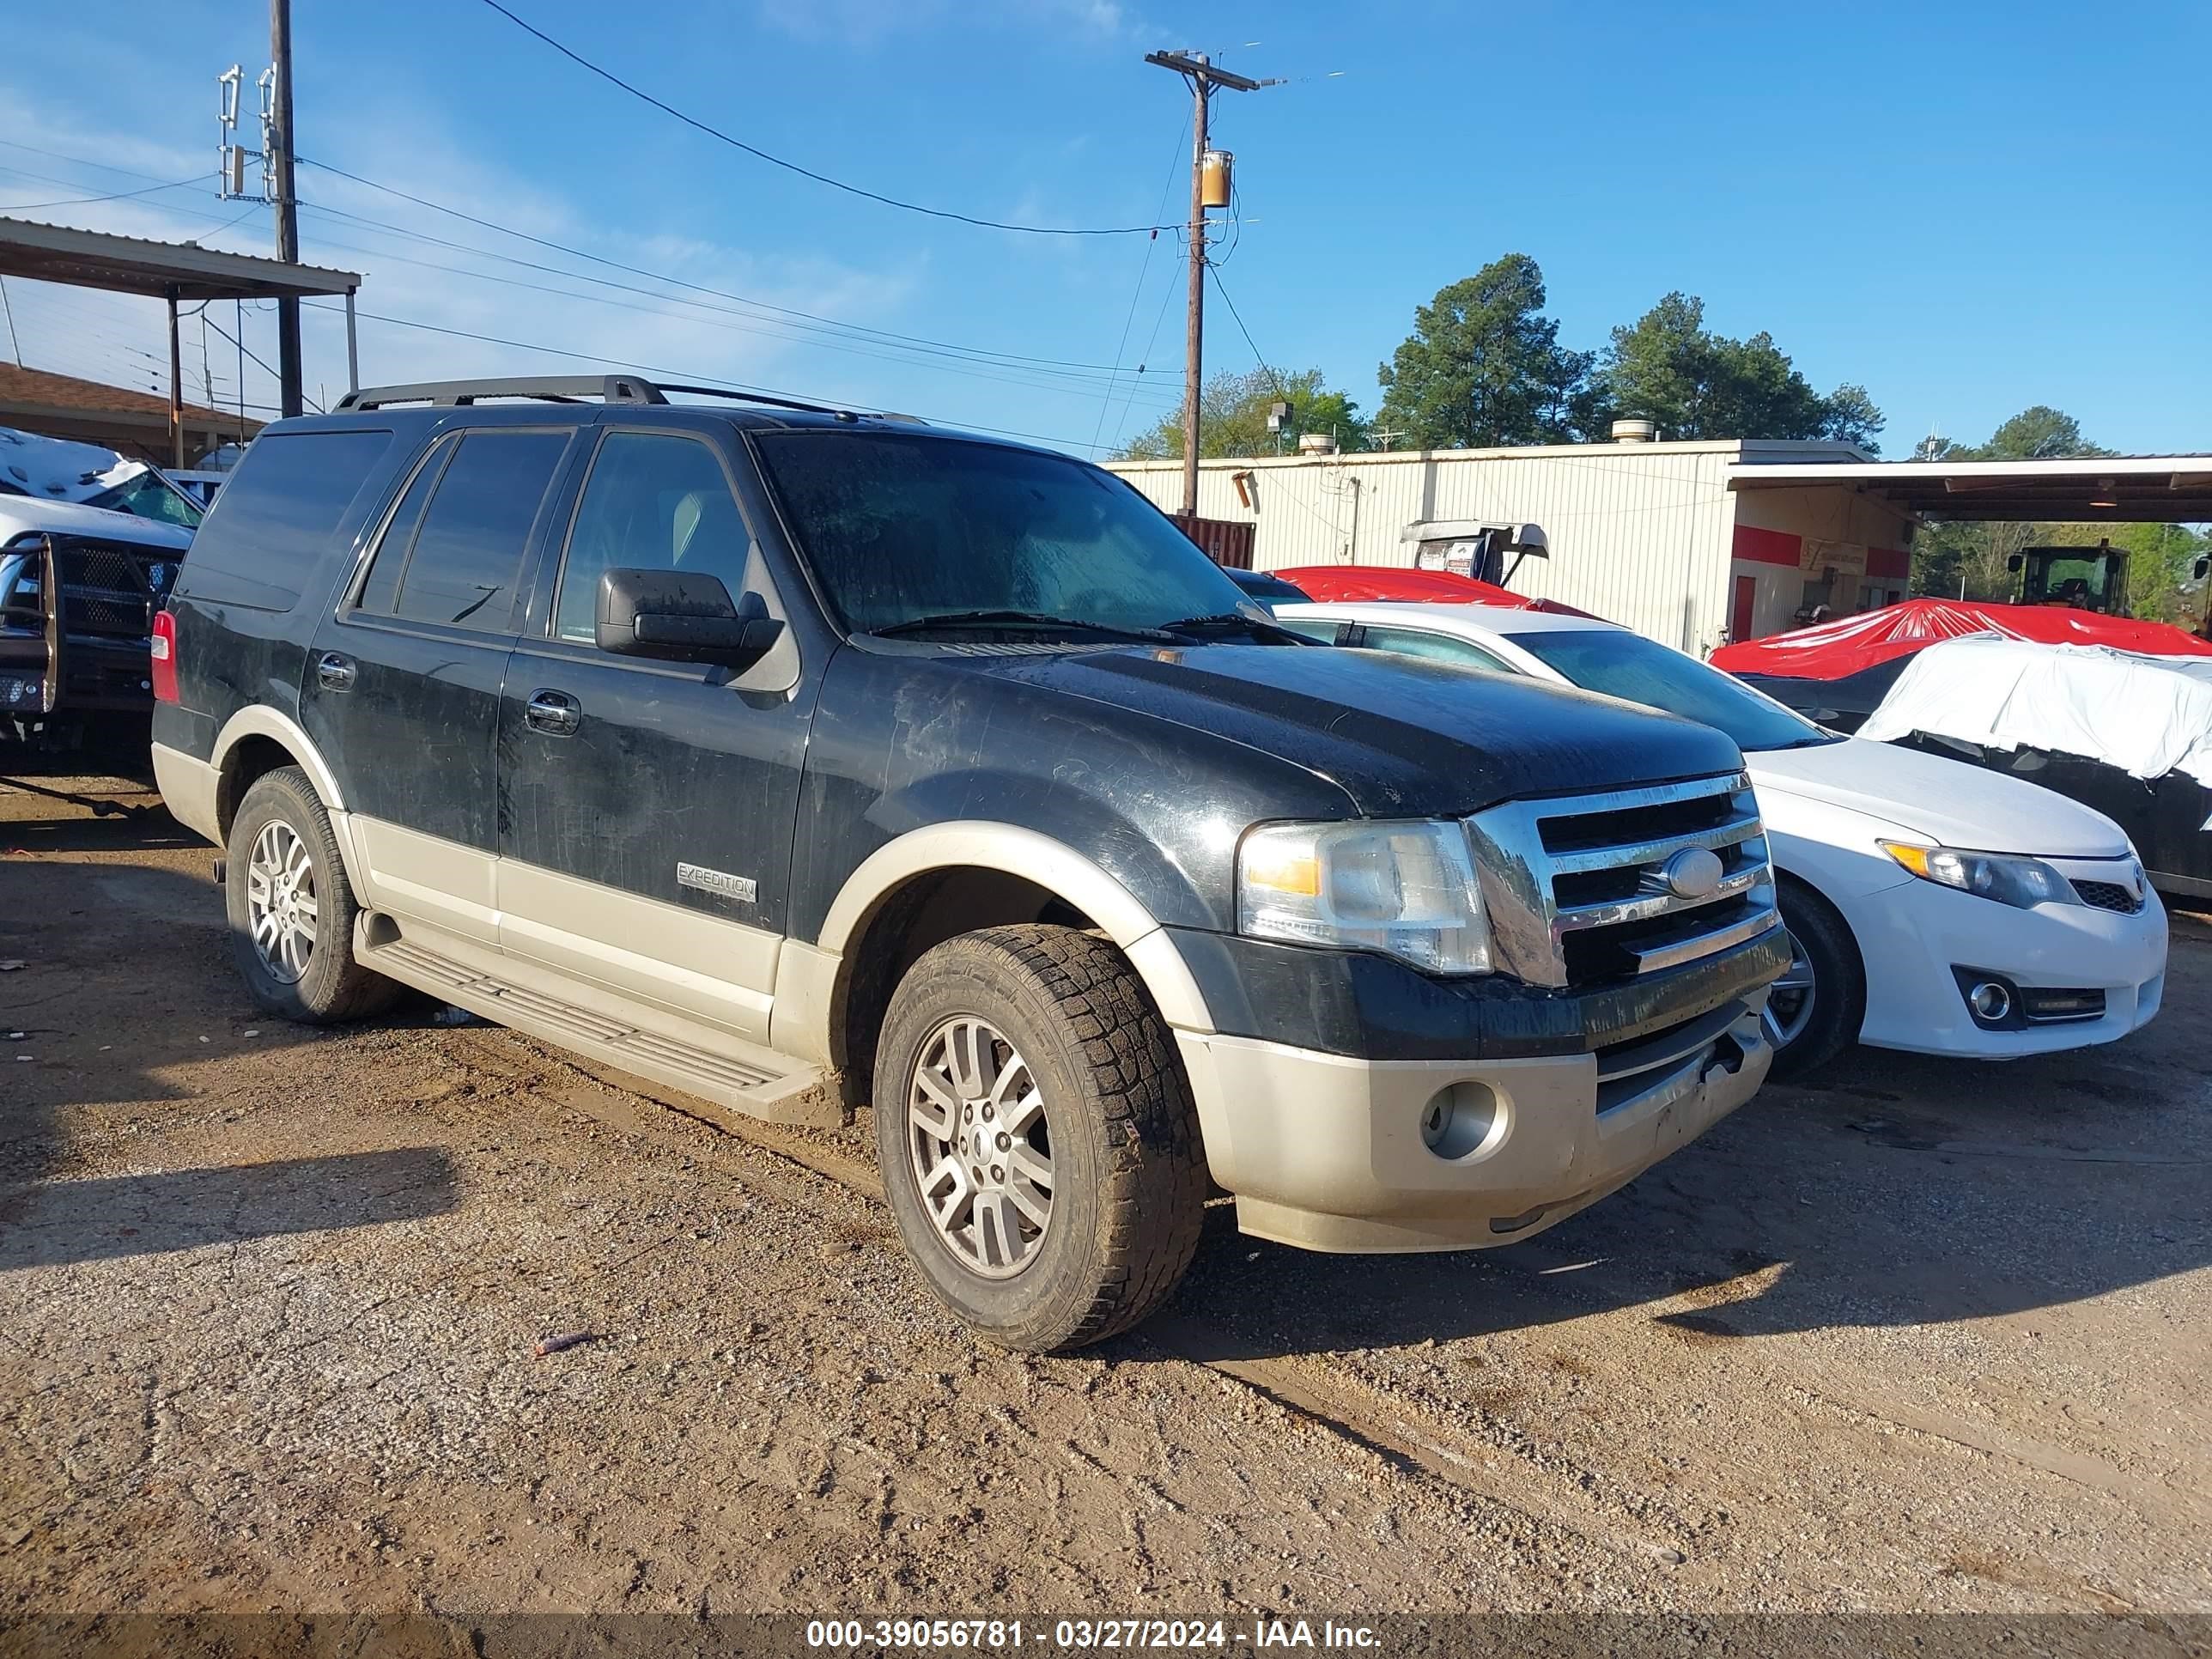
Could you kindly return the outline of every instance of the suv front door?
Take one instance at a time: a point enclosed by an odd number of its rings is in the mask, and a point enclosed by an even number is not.
[[[671,568],[719,577],[734,601],[786,614],[735,489],[728,428],[708,420],[631,425],[605,416],[553,580],[537,585],[548,599],[515,649],[501,705],[499,752],[506,811],[499,889],[504,949],[754,1041],[766,1042],[778,954],[787,927],[791,851],[814,686],[788,630],[770,656],[744,672],[603,653],[593,641],[599,575],[611,568]]]
[[[488,945],[497,945],[494,870],[499,843],[494,751],[500,693],[518,623],[525,560],[577,427],[495,425],[447,433],[426,452],[380,528],[369,558],[317,632],[305,668],[300,698],[303,726],[334,769],[368,867],[373,905]]]

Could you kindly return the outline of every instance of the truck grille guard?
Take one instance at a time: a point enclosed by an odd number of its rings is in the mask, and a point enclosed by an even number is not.
[[[35,562],[37,605],[12,605],[0,618],[9,636],[0,643],[0,714],[38,719],[66,707],[82,712],[151,706],[149,652],[152,615],[165,601],[184,555],[180,550],[75,534],[33,532],[9,542],[0,555]]]
[[[1658,972],[1721,954],[1758,939],[1779,925],[1767,845],[1748,775],[1740,774],[1595,794],[1506,803],[1466,820],[1491,923],[1496,967],[1532,984],[1565,989]]]

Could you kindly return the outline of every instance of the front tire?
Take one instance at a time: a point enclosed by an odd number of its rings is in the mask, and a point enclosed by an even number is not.
[[[403,992],[401,985],[356,963],[352,951],[355,921],[359,913],[325,810],[303,769],[292,765],[265,773],[249,787],[231,826],[227,849],[226,902],[234,961],[256,1003],[272,1014],[304,1024],[330,1024],[366,1018],[391,1006]]]
[[[1073,928],[1034,925],[988,929],[939,944],[914,963],[892,996],[878,1048],[873,1098],[878,1159],[899,1233],[934,1293],[975,1334],[1001,1347],[1042,1353],[1081,1347],[1134,1326],[1170,1296],[1195,1254],[1207,1179],[1194,1111],[1170,1036],[1127,962],[1109,944]]]
[[[1863,963],[1847,922],[1824,898],[1800,883],[1784,879],[1778,890],[1779,909],[1793,949],[1791,966],[1769,991],[1763,1023],[1775,1054],[1770,1075],[1778,1081],[1802,1076],[1831,1060],[1856,1039],[1864,1019],[1866,988]]]

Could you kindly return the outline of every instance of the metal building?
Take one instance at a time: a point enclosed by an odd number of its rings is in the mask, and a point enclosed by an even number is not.
[[[1254,566],[1261,570],[1315,564],[1411,565],[1417,550],[1403,535],[1413,524],[1451,520],[1540,523],[1550,541],[1549,558],[1524,562],[1512,581],[1516,591],[1559,599],[1700,655],[1725,639],[1783,632],[1821,604],[1840,616],[1905,596],[1914,515],[1881,497],[1824,477],[1788,489],[1741,489],[1739,478],[1767,465],[1880,465],[1858,447],[1833,442],[1718,441],[1631,442],[1506,449],[1317,454],[1201,462],[1200,516],[1255,524]],[[1181,506],[1180,460],[1114,462],[1109,466],[1168,511]]]

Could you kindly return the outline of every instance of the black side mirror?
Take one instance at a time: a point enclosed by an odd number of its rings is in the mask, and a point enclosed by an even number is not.
[[[2198,556],[2192,563],[2192,580],[2203,580],[2209,574],[2212,574],[2212,556]]]
[[[759,595],[745,594],[744,610],[733,603],[723,581],[714,575],[665,569],[621,568],[603,572],[598,593],[595,637],[598,647],[609,653],[665,660],[710,664],[741,671],[763,658],[782,635],[786,623],[769,616]]]
[[[2022,555],[2015,554],[2008,556],[2006,562],[2006,568],[2008,573],[2017,574],[2023,569],[2024,561]]]

